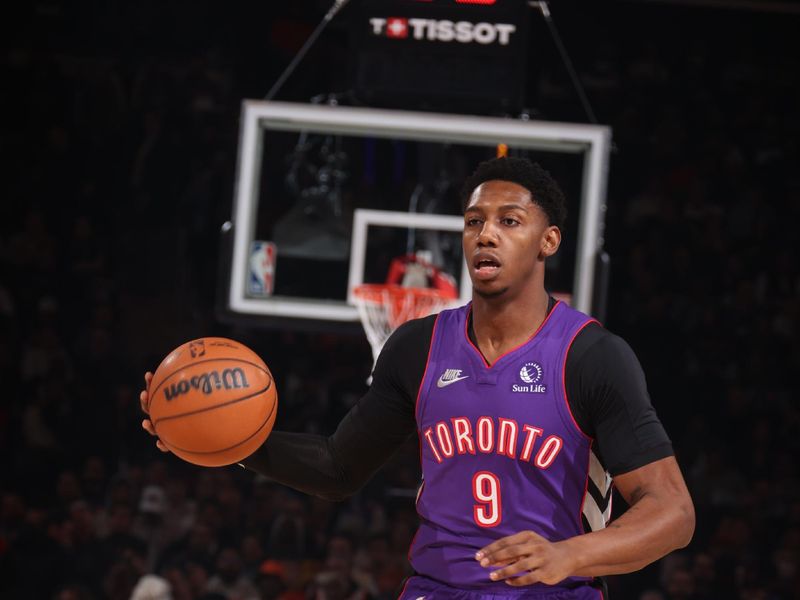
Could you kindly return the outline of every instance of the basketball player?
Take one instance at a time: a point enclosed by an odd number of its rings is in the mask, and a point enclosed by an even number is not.
[[[524,159],[502,158],[482,163],[465,184],[463,247],[473,285],[471,304],[401,325],[387,342],[377,362],[370,389],[330,437],[274,431],[258,451],[243,462],[245,466],[293,488],[329,499],[341,499],[358,490],[415,430],[420,438],[423,482],[416,501],[421,524],[409,553],[415,574],[406,583],[400,600],[517,598],[558,599],[603,599],[601,576],[635,571],[689,542],[694,530],[694,509],[667,436],[650,403],[641,367],[628,345],[587,316],[550,297],[544,287],[545,260],[558,250],[566,210],[562,191],[546,171]],[[612,478],[630,508],[609,524]],[[142,425],[154,434],[149,420]]]

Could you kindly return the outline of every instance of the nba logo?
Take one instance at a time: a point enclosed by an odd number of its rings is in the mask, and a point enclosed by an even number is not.
[[[248,294],[257,297],[267,297],[271,296],[273,292],[276,257],[276,247],[274,243],[263,241],[253,241],[251,248],[249,266],[248,289]]]

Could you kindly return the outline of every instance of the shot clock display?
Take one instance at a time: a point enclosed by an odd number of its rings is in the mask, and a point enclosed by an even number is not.
[[[513,112],[521,109],[524,91],[529,10],[524,0],[362,0],[352,25],[356,49],[354,71],[355,88],[359,97],[368,105],[422,109],[485,113]]]

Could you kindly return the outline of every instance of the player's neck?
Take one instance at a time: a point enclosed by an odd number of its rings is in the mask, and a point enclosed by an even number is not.
[[[547,316],[549,297],[544,287],[540,286],[532,293],[528,293],[512,299],[473,297],[472,309],[473,329],[479,349],[490,364],[505,353],[527,341],[539,328]]]

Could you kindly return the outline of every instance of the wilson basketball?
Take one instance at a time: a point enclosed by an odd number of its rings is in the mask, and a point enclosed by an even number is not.
[[[186,461],[203,466],[223,466],[238,462],[250,455],[262,444],[272,430],[277,410],[277,393],[271,373],[261,358],[243,344],[229,339],[207,337],[188,342],[175,349],[161,362],[150,383],[148,413],[159,438],[170,451]]]

